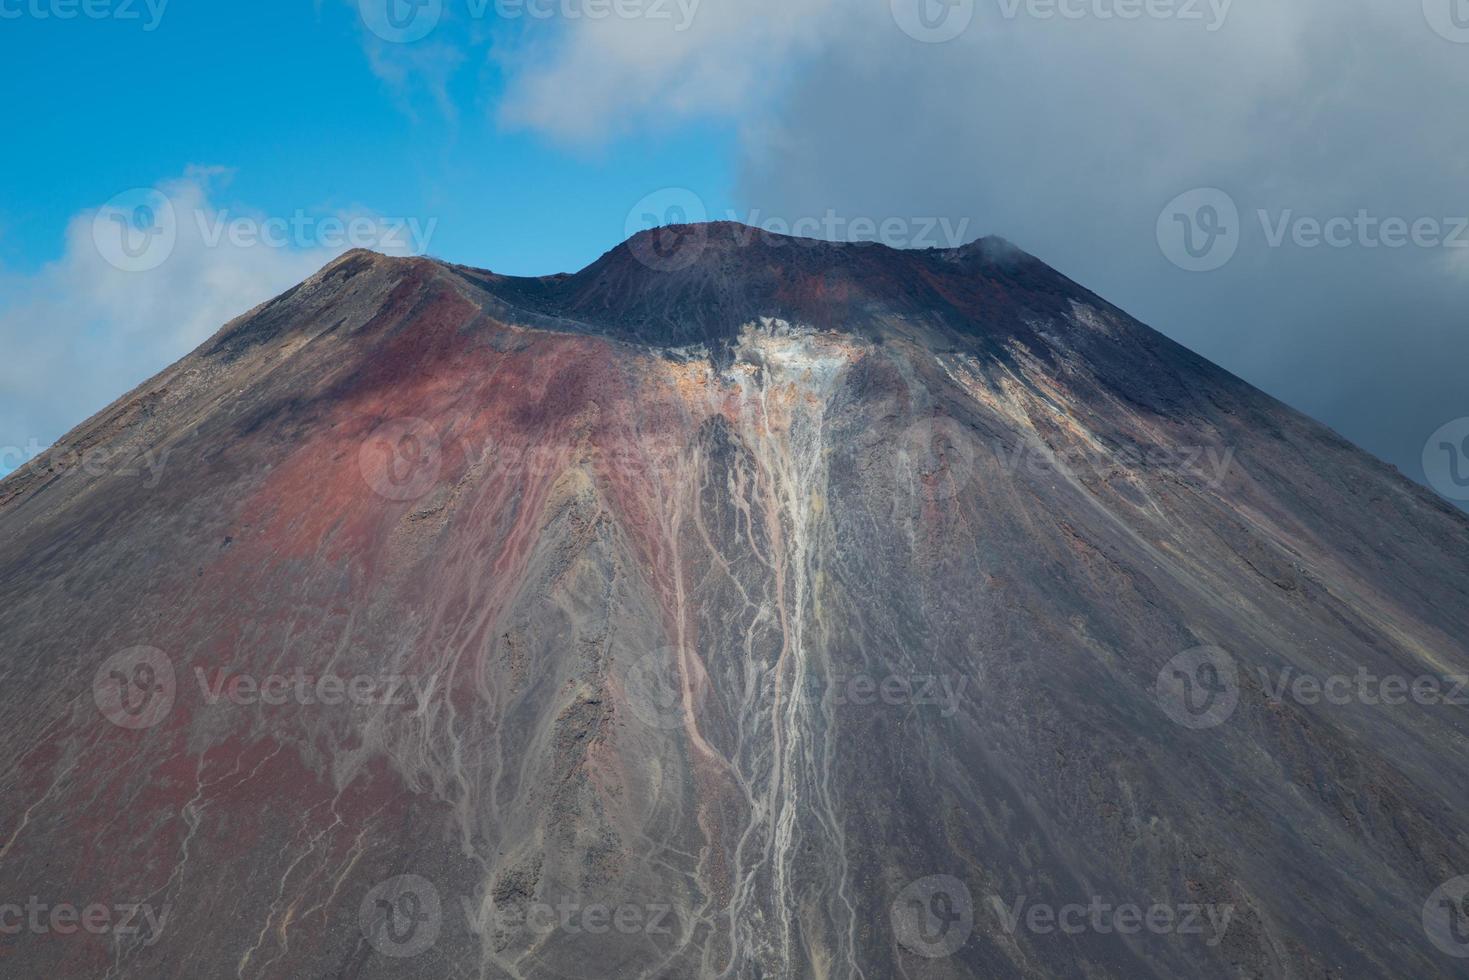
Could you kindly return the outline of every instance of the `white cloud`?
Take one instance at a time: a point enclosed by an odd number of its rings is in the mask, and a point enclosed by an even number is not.
[[[142,381],[192,350],[233,318],[295,284],[347,249],[306,242],[278,247],[250,240],[233,231],[264,230],[262,214],[223,211],[210,201],[211,188],[224,174],[218,170],[194,169],[180,178],[162,182],[149,197],[164,194],[174,210],[176,239],[165,259],[148,271],[126,271],[108,263],[94,233],[94,218],[103,211],[102,241],[105,246],[109,214],[103,207],[76,215],[67,227],[65,254],[31,275],[0,274],[0,444],[9,467],[17,463],[16,452],[44,447]]]
[[[503,79],[495,116],[507,127],[534,130],[564,143],[595,144],[640,126],[672,123],[707,114],[737,119],[780,91],[786,69],[845,30],[841,0],[463,0],[418,6],[405,41],[392,30],[369,27],[384,0],[345,0],[359,17],[362,44],[370,67],[405,113],[415,116],[418,103],[427,100],[452,124],[460,114],[452,94],[455,75],[468,64],[490,68],[479,80]]]
[[[788,69],[843,31],[843,19],[849,17],[834,0],[672,0],[665,4],[634,4],[645,16],[563,19],[550,39],[527,32],[527,43],[508,64],[512,73],[499,115],[504,123],[538,130],[566,142],[596,142],[636,125],[675,122],[703,114],[738,117],[778,93]]]

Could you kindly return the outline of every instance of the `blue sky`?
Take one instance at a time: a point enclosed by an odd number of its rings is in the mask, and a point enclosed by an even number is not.
[[[1469,0],[1054,0],[166,0],[103,0],[0,0],[0,66],[8,96],[0,107],[0,350],[0,472],[29,446],[43,446],[201,342],[227,320],[300,280],[341,250],[330,222],[415,223],[418,238],[366,242],[522,275],[576,270],[623,239],[642,213],[689,201],[690,218],[733,217],[781,231],[803,222],[817,236],[852,238],[854,222],[895,223],[894,245],[957,245],[986,233],[1004,236],[1147,322],[1429,484],[1444,426],[1469,429],[1469,233],[1468,129],[1460,124],[1469,63]],[[140,192],[173,202],[179,235],[157,267],[122,269],[96,236],[136,209]],[[1175,237],[1205,214],[1227,216],[1199,261]],[[1435,232],[1406,246],[1382,247],[1383,221]],[[301,229],[266,243],[232,233],[288,220]],[[424,33],[410,38],[382,27],[389,3]],[[1321,227],[1351,229],[1333,245],[1321,242]]]
[[[154,31],[144,30],[147,21],[26,19],[0,23],[0,59],[7,77],[21,82],[3,113],[17,150],[0,155],[0,260],[11,271],[32,272],[63,254],[67,221],[122,191],[182,175],[189,166],[225,167],[232,172],[212,200],[285,216],[306,209],[360,208],[382,215],[438,220],[430,251],[501,271],[538,274],[578,268],[621,240],[629,205],[658,187],[688,186],[713,203],[728,200],[733,139],[729,125],[716,122],[641,131],[634,137],[571,147],[525,128],[498,124],[495,116],[505,85],[487,48],[453,75],[453,117],[422,91],[407,91],[375,74],[364,25],[355,4],[280,0],[234,3],[170,0]]]

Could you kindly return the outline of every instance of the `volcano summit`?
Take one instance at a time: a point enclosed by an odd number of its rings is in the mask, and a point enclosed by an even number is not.
[[[1035,259],[998,240],[929,252],[809,242],[719,223],[647,231],[577,274],[525,280],[436,261],[353,252],[255,310],[85,424],[0,486],[0,700],[6,765],[0,792],[0,972],[17,977],[629,978],[1336,977],[1469,976],[1469,757],[1462,676],[1469,672],[1469,521],[1342,438],[1154,332]]]

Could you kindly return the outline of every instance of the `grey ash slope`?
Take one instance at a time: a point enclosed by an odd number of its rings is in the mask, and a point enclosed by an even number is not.
[[[167,903],[173,916],[158,941],[0,939],[17,975],[144,977],[816,978],[1469,976],[1426,937],[1420,917],[1435,887],[1469,871],[1467,708],[1272,699],[1279,677],[1469,673],[1469,521],[1373,458],[1142,325],[1054,271],[993,241],[942,253],[794,243],[718,224],[649,232],[574,275],[522,280],[459,266],[354,253],[246,317],[68,437],[68,444],[169,453],[156,487],[123,475],[29,471],[0,485],[0,739],[13,764],[0,780],[0,894]],[[224,668],[258,677],[298,667],[314,674],[400,673],[439,679],[427,704],[408,707],[209,703],[193,679]],[[1196,935],[1011,929],[996,906],[1083,904],[1229,907],[1229,927]],[[113,654],[142,644],[164,652],[179,678],[172,709],[154,727],[127,731],[100,717],[91,683]],[[1216,728],[1177,725],[1155,687],[1177,655],[1211,644],[1238,668],[1238,707]],[[395,959],[360,924],[377,884],[407,873],[430,882],[443,905],[437,938],[413,958]],[[964,883],[974,924],[943,957],[905,928],[914,884],[934,875]],[[666,930],[526,930],[527,908],[666,908]],[[851,699],[851,679],[938,679],[955,698]],[[406,420],[432,436],[429,470],[378,465]]]

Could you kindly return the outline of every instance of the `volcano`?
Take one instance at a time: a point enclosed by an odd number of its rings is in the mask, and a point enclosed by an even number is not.
[[[1469,521],[1394,470],[999,239],[928,251],[808,241],[720,223],[643,232],[577,274],[522,279],[433,260],[353,252],[236,321],[0,484],[0,694],[5,767],[0,814],[0,974],[22,978],[817,978],[1469,976],[1469,689]]]

